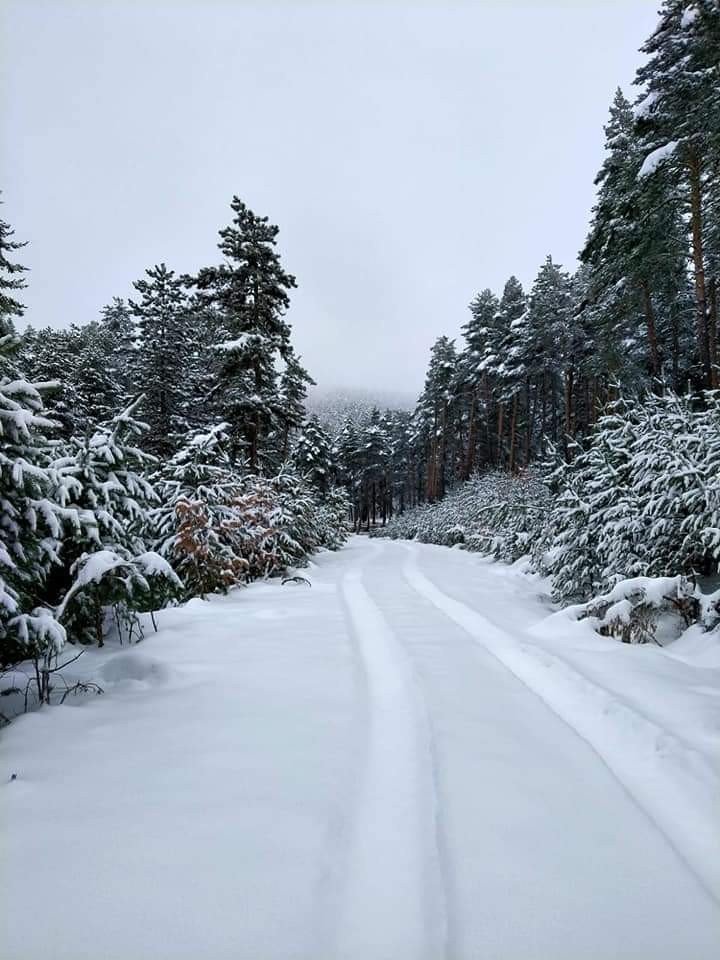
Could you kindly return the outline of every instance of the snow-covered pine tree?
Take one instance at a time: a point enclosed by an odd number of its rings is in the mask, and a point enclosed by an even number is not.
[[[422,435],[426,451],[426,499],[432,502],[443,497],[447,487],[452,481],[454,470],[452,436],[454,421],[457,412],[456,395],[457,355],[454,341],[445,336],[437,339],[432,349],[423,392],[418,402],[416,413],[419,431]]]
[[[300,475],[306,478],[309,484],[322,494],[326,494],[332,485],[334,468],[332,452],[332,440],[321,426],[317,417],[311,417],[304,425],[294,444],[291,459],[294,466]]]
[[[189,316],[183,280],[163,263],[145,271],[147,277],[133,283],[141,298],[138,302],[130,300],[130,307],[137,324],[138,350],[134,373],[137,390],[144,394],[142,414],[149,427],[146,443],[149,450],[160,456],[165,456],[172,452],[179,438],[186,433],[188,426],[184,413],[183,393],[190,364],[191,350],[188,336]]]
[[[638,177],[650,181],[657,175],[670,176],[686,206],[694,286],[697,348],[705,387],[717,386],[717,343],[712,341],[709,319],[709,301],[704,247],[707,239],[708,184],[720,162],[720,97],[718,93],[720,34],[720,6],[716,0],[663,0],[658,26],[642,48],[648,59],[638,70],[636,80],[642,91],[636,108],[637,126],[644,158]]]
[[[471,318],[462,328],[466,346],[458,359],[458,373],[460,390],[465,395],[468,408],[468,434],[466,454],[461,475],[466,479],[470,477],[478,463],[493,463],[495,458],[494,445],[495,433],[489,426],[494,420],[494,404],[488,362],[499,353],[496,323],[500,302],[491,290],[485,289],[475,296],[469,306]]]
[[[191,434],[178,452],[161,466],[155,485],[161,502],[150,514],[150,528],[154,548],[169,561],[184,583],[187,596],[203,596],[245,582],[250,564],[240,553],[236,537],[238,517],[232,504],[241,492],[240,481],[226,450],[230,445],[226,424],[222,423]]]
[[[8,223],[0,218],[0,338],[14,331],[14,320],[22,316],[24,312],[24,306],[16,297],[16,293],[25,288],[26,284],[22,275],[28,268],[14,261],[15,252],[25,246],[26,242],[13,241],[14,231]]]
[[[285,358],[285,365],[280,377],[276,415],[278,423],[277,432],[278,466],[288,458],[293,432],[299,430],[303,424],[306,414],[305,404],[308,387],[316,384],[301,363],[291,347]]]
[[[495,334],[492,339],[493,352],[486,356],[482,368],[487,371],[494,385],[497,413],[495,426],[497,458],[497,465],[509,468],[514,457],[514,442],[517,429],[518,388],[518,376],[522,377],[522,330],[527,306],[527,299],[521,284],[515,276],[511,276],[505,284],[494,323]]]
[[[128,565],[142,573],[151,563],[141,559],[147,552],[148,511],[157,503],[158,497],[146,474],[155,460],[135,444],[148,428],[134,416],[142,400],[139,396],[131,406],[102,425],[90,436],[72,438],[65,452],[51,464],[58,485],[70,489],[65,504],[78,520],[65,532],[60,555],[61,563],[53,568],[47,584],[47,598],[63,610],[63,622],[72,638],[84,642],[104,642],[104,607],[122,603],[128,614],[145,607],[149,599],[144,583],[125,578],[124,571]],[[153,596],[159,606],[172,597],[176,586],[171,575],[158,564],[155,571],[168,588],[166,596]],[[91,568],[98,576],[88,574],[90,559],[95,552],[104,554]]]
[[[593,368],[604,381],[599,388],[602,395],[609,379],[620,380],[629,387],[641,388],[648,384],[657,389],[666,361],[675,386],[679,387],[687,370],[684,315],[687,296],[686,255],[681,214],[671,185],[666,177],[656,177],[650,182],[637,180],[644,154],[636,132],[634,114],[622,91],[618,89],[610,109],[610,118],[606,128],[606,157],[596,178],[598,194],[586,243],[580,256],[586,266],[584,300],[587,322],[593,332]]]
[[[138,354],[136,325],[129,306],[122,298],[113,297],[112,301],[101,310],[101,327],[109,333],[110,353],[108,364],[108,372],[120,389],[124,403],[130,403],[135,389],[135,364]]]
[[[572,282],[570,276],[548,257],[539,270],[531,292],[527,314],[523,327],[519,328],[525,343],[525,370],[532,380],[537,401],[534,408],[539,411],[539,437],[550,435],[555,442],[567,443],[567,439],[574,435],[576,427],[574,403],[579,370],[584,352],[580,328],[576,325]]]
[[[75,399],[74,429],[77,434],[90,436],[99,424],[111,419],[122,410],[123,388],[117,380],[112,365],[112,353],[113,339],[109,332],[99,322],[92,322],[81,327],[73,326],[69,329],[71,334],[68,344],[73,352],[68,372],[62,380],[69,379]]]
[[[14,361],[18,338],[8,334],[0,339],[0,661],[3,665],[27,658],[42,659],[47,669],[51,657],[59,652],[65,642],[65,633],[42,600],[49,569],[57,563],[63,522],[72,516],[65,506],[68,489],[55,475],[49,464],[51,448],[47,438],[54,426],[43,414],[43,405],[39,387],[21,378]]]
[[[65,330],[55,330],[49,327],[39,330],[28,326],[22,335],[18,352],[18,365],[31,380],[56,384],[53,388],[43,392],[43,400],[46,416],[57,423],[56,436],[67,439],[77,430],[81,429],[78,423],[78,398],[73,375],[75,343],[75,333]]]
[[[236,196],[230,205],[234,214],[232,224],[220,231],[219,249],[226,259],[222,265],[201,270],[196,281],[201,290],[211,291],[214,301],[221,311],[224,329],[222,340],[214,345],[218,355],[217,378],[212,394],[216,409],[223,420],[228,423],[232,443],[230,453],[234,461],[245,459],[252,471],[263,468],[268,457],[272,458],[272,439],[283,435],[287,422],[278,414],[277,362],[291,359],[290,328],[284,317],[289,304],[289,291],[296,286],[295,278],[283,269],[276,248],[277,227],[269,223],[268,218],[256,215]]]

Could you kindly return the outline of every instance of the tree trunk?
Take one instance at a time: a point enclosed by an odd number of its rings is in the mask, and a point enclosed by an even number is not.
[[[531,411],[531,395],[530,378],[527,376],[525,384],[525,399],[526,415],[527,421],[525,435],[525,466],[528,466],[530,462],[531,452],[532,428],[535,412],[534,407]]]
[[[467,480],[472,474],[474,468],[475,456],[475,451],[477,440],[477,391],[473,389],[469,421],[467,450],[463,472],[463,479]]]
[[[711,388],[714,389],[718,388],[717,325],[718,320],[717,313],[717,284],[716,277],[713,276],[710,281],[709,286],[708,336],[711,371]]]
[[[511,473],[515,472],[516,465],[515,460],[515,447],[518,405],[518,392],[514,394],[513,400],[510,429],[509,469]]]
[[[503,436],[504,428],[504,407],[503,403],[499,403],[498,406],[497,431],[497,458],[498,466],[502,467],[504,463]]]
[[[660,370],[655,318],[649,284],[647,280],[643,280],[641,284],[648,339],[650,373],[654,381],[658,378]]]

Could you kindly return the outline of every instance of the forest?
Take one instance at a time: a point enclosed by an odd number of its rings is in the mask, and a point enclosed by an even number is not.
[[[350,530],[464,545],[511,561],[530,555],[533,569],[551,577],[555,601],[582,604],[631,577],[682,577],[684,615],[714,622],[696,584],[716,577],[720,555],[720,408],[718,352],[718,287],[720,283],[720,16],[715,0],[664,0],[659,26],[645,44],[631,95],[618,89],[610,108],[590,224],[574,271],[546,256],[529,291],[512,275],[500,292],[482,288],[472,297],[461,343],[441,335],[432,348],[424,388],[414,411],[375,411],[331,433],[317,417],[306,417],[305,398],[312,379],[293,347],[288,312],[296,278],[284,268],[277,250],[278,228],[234,196],[229,224],[219,231],[218,262],[185,276],[162,262],[147,269],[128,301],[114,296],[96,319],[83,325],[20,329],[27,274],[21,258],[26,239],[0,220],[0,658],[4,667],[31,659],[38,700],[48,701],[51,675],[64,644],[102,644],[110,629],[133,638],[142,631],[140,614],[302,566],[315,550],[340,547]]]

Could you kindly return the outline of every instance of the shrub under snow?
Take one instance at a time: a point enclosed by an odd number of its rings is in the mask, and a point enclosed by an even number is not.
[[[512,475],[497,471],[475,477],[455,489],[444,499],[436,503],[421,505],[393,518],[385,527],[375,529],[370,535],[395,539],[415,539],[421,542],[450,546],[460,545],[467,549],[492,555],[499,559],[512,561],[529,551],[531,535],[547,508],[548,495],[546,487],[531,474]]]

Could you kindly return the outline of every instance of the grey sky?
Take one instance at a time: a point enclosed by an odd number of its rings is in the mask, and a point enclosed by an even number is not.
[[[312,3],[131,0],[0,0],[2,107],[0,118],[2,217],[15,225],[17,238],[31,240],[22,257],[31,270],[27,318],[33,325],[87,323],[113,295],[127,296],[145,268],[163,260],[182,273],[217,260],[216,231],[229,221],[229,201],[234,193],[279,225],[283,262],[299,279],[290,314],[296,345],[321,386],[351,385],[417,391],[422,384],[429,348],[438,334],[457,335],[473,292],[486,286],[499,290],[512,272],[528,285],[546,254],[571,267],[583,238],[593,195],[592,181],[602,157],[603,123],[616,85],[629,86],[640,58],[637,49],[656,23],[656,0],[570,0],[563,2]]]

